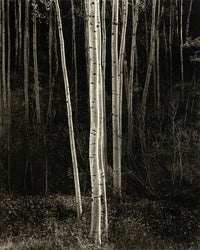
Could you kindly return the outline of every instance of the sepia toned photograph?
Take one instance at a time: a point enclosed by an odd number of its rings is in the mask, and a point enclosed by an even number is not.
[[[0,0],[0,250],[162,250],[200,250],[200,0]]]

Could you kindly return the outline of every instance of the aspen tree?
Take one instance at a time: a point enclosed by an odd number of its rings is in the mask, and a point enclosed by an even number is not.
[[[74,70],[74,75],[75,91],[75,120],[76,124],[78,120],[78,98],[77,93],[78,89],[77,82],[77,61],[76,44],[76,32],[75,17],[74,4],[74,0],[71,0],[71,4],[72,18],[72,52],[72,62]]]
[[[2,52],[1,54],[2,50],[2,3],[0,0],[0,138],[2,138],[3,134],[3,117],[2,113],[3,109],[2,94],[2,69],[1,65],[2,61]]]
[[[11,99],[10,80],[10,57],[11,51],[10,32],[10,0],[7,0],[7,142],[8,160],[8,182],[9,192],[11,191],[11,187],[10,164],[10,149],[11,141],[10,143],[11,137]]]
[[[20,68],[21,61],[22,45],[22,13],[21,0],[18,0],[18,12],[19,18],[19,22],[18,26],[19,24],[19,30],[18,28],[19,34],[19,60],[18,64]],[[26,2],[26,0],[25,0],[25,4]]]
[[[123,82],[123,72],[124,66],[123,68],[125,50],[126,36],[127,23],[128,11],[128,0],[124,0],[123,3],[122,8],[123,13],[122,26],[121,41],[120,45],[119,62],[119,76],[118,74],[119,80],[119,85],[117,85],[117,94],[118,98],[117,103],[118,125],[117,124],[118,130],[117,134],[118,136],[118,140],[117,144],[118,150],[118,165],[113,177],[114,183],[113,181],[114,189],[114,195],[119,198],[121,198],[121,165],[122,145],[122,102]]]
[[[192,10],[193,0],[190,0],[190,3],[187,17],[186,28],[186,34],[185,35],[186,39],[187,39],[189,32],[190,18]]]
[[[19,51],[18,52],[19,46],[19,24],[18,26],[19,22],[19,18],[18,18],[19,16],[17,8],[17,0],[16,0],[14,5],[15,15],[15,74],[17,70],[18,60],[18,53]]]
[[[40,105],[39,88],[38,70],[38,65],[37,48],[37,29],[36,12],[37,6],[36,4],[36,0],[33,0],[33,53],[34,71],[34,77],[35,87],[34,85],[35,91],[35,95],[36,111],[37,123],[40,124],[41,122],[41,116]]]
[[[181,69],[181,86],[182,102],[184,99],[184,71],[183,56],[183,0],[181,0],[180,5],[180,53]]]
[[[111,55],[112,85],[112,122],[113,144],[113,186],[114,190],[113,191],[116,195],[118,191],[119,191],[119,196],[121,191],[117,189],[117,185],[119,184],[118,177],[118,172],[119,168],[118,157],[119,152],[118,141],[118,122],[119,116],[118,118],[119,113],[117,112],[118,110],[119,97],[117,91],[117,87],[119,84],[119,77],[118,50],[118,41],[119,11],[119,1],[117,0],[112,2],[112,28],[111,35],[112,33],[111,40]]]
[[[142,98],[141,111],[141,122],[140,127],[141,125],[140,132],[142,150],[144,151],[145,147],[145,124],[146,108],[146,104],[149,87],[151,74],[152,69],[153,59],[155,47],[155,17],[157,0],[153,0],[152,5],[152,14],[151,33],[151,41],[150,46],[149,59],[146,76],[145,81]]]
[[[170,80],[171,94],[171,98],[172,100],[173,92],[173,88],[172,84],[173,76],[173,70],[172,72],[173,66],[172,50],[172,0],[170,0],[170,11],[169,16],[170,14],[169,19],[169,56],[170,72]]]
[[[73,122],[71,104],[68,76],[67,71],[66,64],[65,51],[65,47],[63,35],[62,22],[61,17],[59,4],[58,0],[55,0],[56,9],[57,21],[59,35],[60,43],[60,47],[61,59],[62,67],[64,82],[65,92],[66,102],[68,117],[68,122],[69,132],[70,142],[72,161],[73,165],[73,169],[75,188],[76,199],[77,211],[77,216],[79,220],[82,214],[82,206],[80,188],[79,178],[77,160],[75,142],[74,135]]]
[[[160,8],[161,8],[160,4],[160,0],[158,0],[158,5],[157,16],[156,33],[156,69],[157,85],[157,107],[158,117],[158,121],[160,118],[160,39],[159,34],[160,34],[159,30],[160,26]]]
[[[147,15],[146,11],[147,7],[147,0],[144,0],[144,11],[145,25],[145,34],[146,48],[147,62],[148,65],[149,48],[149,43],[148,39],[149,41],[148,34],[148,28]]]
[[[176,29],[177,39],[179,39],[179,22],[178,9],[178,2],[179,1],[175,0],[175,4],[176,12],[175,10],[176,22]]]
[[[53,7],[52,0],[50,0],[50,4],[49,17],[49,44],[48,48],[49,58],[49,98],[47,114],[47,122],[51,122],[52,118],[52,98],[53,94],[52,77],[52,44],[53,36],[52,19],[52,9]]]
[[[5,23],[6,25],[5,16],[5,0],[2,0],[2,64],[2,88],[3,106],[3,124],[4,128],[6,128],[7,118],[6,120],[7,108],[7,99],[6,82],[6,69],[5,52],[6,48],[5,43]]]
[[[102,195],[104,203],[104,215],[105,231],[106,239],[108,239],[108,216],[107,205],[106,184],[105,173],[105,169],[107,165],[106,158],[106,151],[105,147],[106,143],[106,121],[105,116],[106,118],[105,99],[105,78],[103,78],[103,74],[105,77],[105,72],[103,72],[103,65],[105,66],[104,62],[105,58],[105,51],[106,47],[105,36],[104,32],[106,32],[105,27],[105,23],[102,27],[102,33],[101,30],[100,7],[100,2],[98,1],[97,13],[98,19],[97,32],[98,38],[97,36],[98,42],[98,59],[99,69],[98,67],[99,73],[98,94],[99,95],[98,104],[98,109],[100,118],[99,133],[99,139],[100,171],[101,185]],[[105,12],[105,8],[102,4],[102,8],[104,8],[103,12]],[[103,18],[105,21],[105,13],[103,14]],[[103,44],[105,46],[102,51]],[[101,3],[103,4],[106,5],[106,1],[105,3]]]
[[[24,86],[25,104],[25,124],[26,130],[28,130],[29,116],[29,93],[28,89],[29,77],[29,0],[25,0],[25,20],[24,37]]]
[[[108,176],[107,171],[108,162],[107,157],[107,137],[106,120],[106,93],[105,89],[106,71],[106,0],[103,0],[102,3],[101,19],[102,21],[102,74],[103,92],[103,113],[105,114],[104,117],[104,155],[105,161],[104,159],[105,165],[105,175]]]
[[[136,36],[138,20],[138,0],[135,1],[135,4],[134,1],[135,0],[132,0],[132,36],[131,49],[130,62],[129,77],[128,96],[128,140],[128,149],[130,154],[132,151],[133,129],[133,95],[134,75],[135,66],[136,48]]]
[[[100,129],[100,110],[98,110],[99,106],[99,91],[98,87],[100,74],[99,70],[99,62],[100,58],[98,58],[99,54],[98,47],[98,13],[98,1],[89,1],[87,7],[88,5],[88,12],[89,44],[89,60],[90,64],[89,75],[89,85],[90,107],[90,128],[89,151],[90,164],[91,186],[92,197],[91,212],[91,220],[90,237],[94,237],[96,244],[101,244],[101,190],[100,167],[99,143]]]

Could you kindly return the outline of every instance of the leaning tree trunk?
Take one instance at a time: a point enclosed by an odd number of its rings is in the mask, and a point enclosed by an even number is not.
[[[41,122],[41,117],[40,104],[39,91],[39,87],[38,70],[38,65],[37,48],[37,29],[36,12],[37,7],[36,2],[36,0],[33,0],[33,55],[34,69],[34,73],[35,91],[35,95],[36,111],[37,123],[40,124]]]
[[[187,17],[186,28],[186,33],[185,36],[187,40],[189,32],[190,18],[192,9],[193,1],[194,0],[190,0],[190,3]]]
[[[71,152],[73,167],[74,178],[75,188],[76,197],[77,213],[78,218],[79,220],[82,214],[82,208],[81,197],[79,179],[76,151],[74,135],[73,122],[71,104],[68,76],[67,72],[65,54],[65,46],[64,42],[62,24],[60,10],[59,4],[58,0],[55,0],[57,18],[58,30],[59,31],[60,47],[61,59],[62,67],[64,82],[65,90],[66,104],[67,106],[68,120],[69,133],[70,141]]]
[[[153,61],[155,46],[155,20],[156,6],[157,0],[153,0],[152,9],[152,15],[151,34],[151,39],[149,59],[146,76],[143,92],[141,108],[141,114],[140,129],[140,133],[141,145],[143,152],[145,148],[145,126],[146,108],[146,104],[149,87],[151,74]]]

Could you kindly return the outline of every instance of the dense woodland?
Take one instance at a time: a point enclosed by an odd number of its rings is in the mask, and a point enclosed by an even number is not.
[[[0,0],[0,220],[0,248],[5,249],[170,249],[198,249],[200,245],[200,218],[199,214],[200,180],[200,87],[200,0],[45,0]],[[39,232],[44,232],[40,239]]]

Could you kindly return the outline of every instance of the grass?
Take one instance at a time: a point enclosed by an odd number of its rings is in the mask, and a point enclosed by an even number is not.
[[[146,199],[139,199],[134,201],[127,197],[123,203],[119,204],[114,204],[110,199],[108,208],[109,214],[109,242],[103,242],[102,247],[97,247],[88,239],[90,223],[90,197],[83,197],[83,205],[84,213],[80,222],[76,220],[75,201],[74,196],[68,196],[60,194],[49,195],[46,199],[42,196],[20,196],[4,194],[1,198],[0,207],[0,249],[84,249],[174,249],[200,249],[200,229],[199,206],[188,208],[170,201],[158,201]]]

